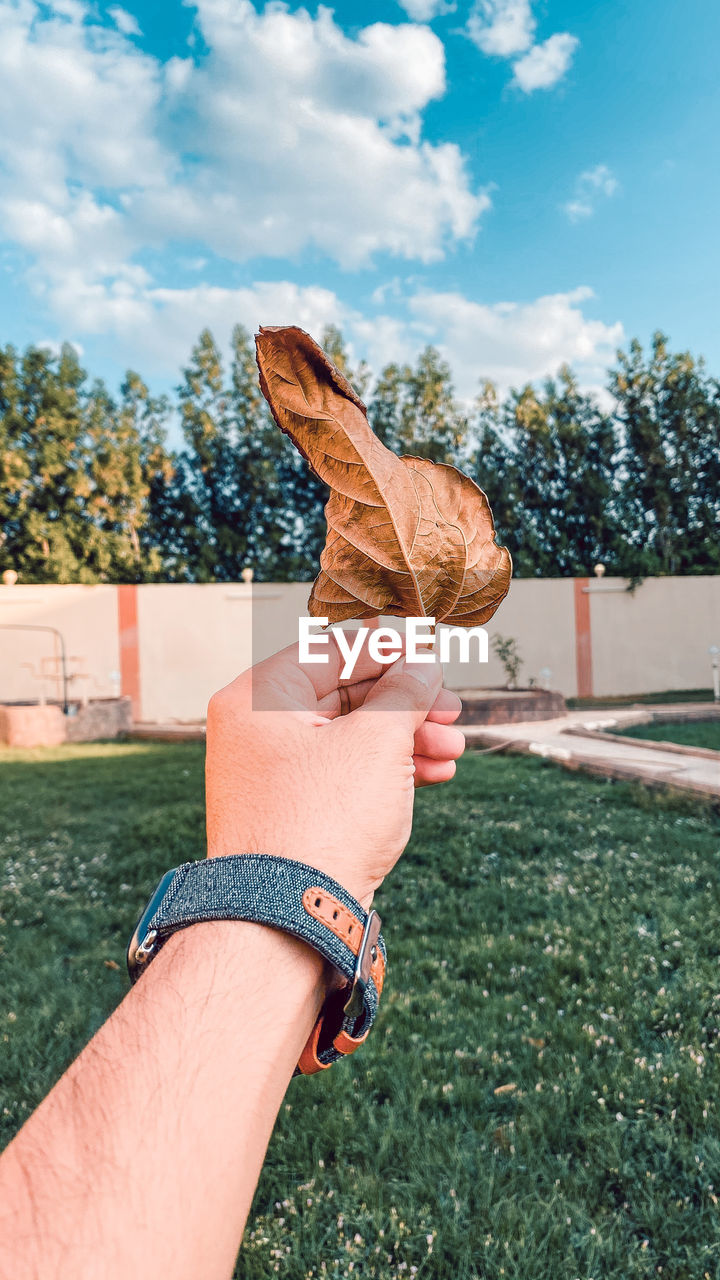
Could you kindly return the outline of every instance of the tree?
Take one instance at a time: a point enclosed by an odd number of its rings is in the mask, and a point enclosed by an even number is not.
[[[548,379],[540,393],[529,385],[518,392],[511,392],[501,406],[491,386],[486,385],[477,404],[479,443],[474,470],[479,484],[485,489],[494,512],[499,536],[512,553],[517,576],[557,576],[587,574],[599,559],[612,569],[619,555],[614,483],[615,438],[611,421],[588,395],[582,394],[569,367],[562,367],[557,379]]]
[[[369,407],[369,419],[374,430],[379,438],[388,448],[397,453],[404,451],[401,444],[402,427],[401,423],[406,381],[412,375],[409,367],[391,363],[384,367],[376,381]]]
[[[80,365],[74,348],[66,343],[56,359],[48,349],[28,348],[20,363],[18,409],[24,422],[25,456],[30,478],[18,542],[16,567],[26,581],[89,582],[96,580],[96,572],[88,562],[89,525],[86,508],[90,487],[84,456],[84,422],[82,394],[86,376]]]
[[[370,403],[369,418],[380,439],[396,453],[428,458],[432,461],[460,465],[469,432],[467,418],[455,397],[450,368],[434,347],[428,346],[419,355],[416,366],[390,364],[383,369],[379,377]]]
[[[477,443],[470,469],[474,479],[487,496],[493,515],[498,542],[509,549],[513,558],[514,572],[520,576],[533,576],[522,573],[525,567],[521,550],[523,543],[523,514],[519,501],[519,487],[520,475],[513,431],[514,421],[499,398],[493,382],[485,381],[475,402],[474,432]]]
[[[244,558],[244,541],[235,530],[232,520],[232,487],[233,453],[232,426],[220,352],[210,331],[204,329],[192,351],[178,394],[181,421],[186,447],[178,461],[178,491],[184,510],[182,525],[183,553],[191,579],[197,581],[232,580],[237,578]]]
[[[85,501],[86,535],[86,568],[94,572],[100,581],[142,582],[163,576],[164,565],[169,559],[153,525],[151,499],[159,500],[159,488],[167,484],[172,474],[172,464],[165,448],[164,418],[166,410],[165,401],[153,401],[139,376],[129,371],[123,384],[120,405],[114,403],[102,381],[95,381],[86,399],[84,409],[86,431],[85,450],[89,485]]]
[[[720,525],[720,382],[715,379],[706,379],[707,412],[703,412],[703,422],[704,430],[700,430],[697,454],[697,479],[696,492],[688,535],[694,549],[691,571],[703,573],[720,573],[720,547],[718,543],[718,529]]]
[[[419,355],[415,368],[408,371],[405,381],[405,394],[401,418],[401,441],[405,452],[440,463],[459,464],[466,441],[468,425],[466,417],[455,398],[450,367],[433,346],[427,346]]]
[[[371,370],[364,360],[356,368],[352,366],[345,342],[341,330],[333,324],[325,326],[321,337],[320,344],[327,356],[349,382],[359,397],[364,400],[371,381]]]
[[[242,530],[244,541],[243,553],[245,565],[253,568],[256,578],[263,580],[281,576],[283,563],[286,557],[289,533],[287,506],[282,480],[283,460],[291,446],[276,426],[260,390],[253,344],[250,336],[242,326],[236,325],[231,336],[231,381],[229,395],[229,412],[233,427],[234,468],[233,483],[236,528]]]
[[[22,532],[30,490],[30,470],[27,447],[26,426],[21,407],[17,351],[10,345],[0,349],[0,558],[4,567],[15,567],[19,564],[23,543]]]
[[[625,534],[623,571],[634,574],[672,574],[692,572],[717,572],[720,565],[717,532],[720,509],[720,407],[717,383],[708,378],[703,361],[696,361],[688,352],[669,354],[666,337],[659,332],[654,335],[647,358],[638,340],[632,342],[627,352],[620,351],[610,384],[618,403],[617,415],[622,434],[619,510]]]
[[[244,566],[252,567],[257,578],[314,576],[324,534],[325,489],[274,423],[259,388],[251,337],[238,325],[232,334],[230,380],[226,386],[220,353],[210,333],[204,330],[192,353],[179,396],[186,447],[178,459],[177,500],[186,513],[182,520],[189,575],[196,580],[237,580]]]
[[[176,477],[176,461],[167,447],[167,426],[170,415],[170,404],[166,397],[154,397],[137,373],[128,371],[121,387],[120,403],[116,413],[116,438],[123,462],[118,518],[124,529],[131,549],[127,572],[131,573],[131,562],[140,581],[162,580],[169,573],[180,578],[185,568],[178,530],[174,484]]]
[[[11,347],[0,353],[0,467],[3,479],[1,505],[3,559],[17,569],[25,581],[139,581],[163,575],[162,553],[149,534],[153,487],[162,473],[167,483],[172,468],[158,411],[167,416],[166,402],[154,401],[136,375],[128,375],[119,408],[99,380],[89,388],[73,347],[65,346],[57,357],[46,349],[29,348],[21,359]],[[138,417],[140,402],[145,404],[144,422]]]
[[[618,531],[616,518],[614,480],[617,443],[611,420],[588,395],[580,392],[576,379],[568,366],[563,366],[557,378],[547,381],[540,401],[548,426],[552,461],[549,490],[551,516],[546,539],[547,548],[554,573],[561,575],[590,573],[596,561],[604,562],[611,573],[616,568],[618,559]]]
[[[259,580],[313,578],[324,546],[326,488],[274,423],[260,392],[251,336],[239,325],[233,330],[227,375],[211,332],[203,330],[190,356],[176,400],[185,447],[177,454],[167,448],[167,429],[174,408],[165,397],[154,397],[137,373],[129,371],[115,400],[100,380],[89,384],[74,348],[0,348],[0,558],[26,581],[70,582],[171,580],[234,581],[249,564]],[[720,572],[720,385],[690,353],[670,354],[666,337],[657,333],[647,355],[638,341],[619,353],[609,383],[618,408],[613,416],[580,390],[568,367],[539,388],[529,385],[501,397],[485,382],[470,413],[456,401],[449,366],[432,346],[422,351],[414,365],[390,363],[380,372],[370,399],[369,416],[376,433],[392,449],[469,469],[491,502],[499,541],[508,546],[520,576],[587,575],[597,560],[622,575]],[[341,332],[331,325],[321,336],[325,351],[363,397],[369,392],[370,372],[364,363],[353,369]]]

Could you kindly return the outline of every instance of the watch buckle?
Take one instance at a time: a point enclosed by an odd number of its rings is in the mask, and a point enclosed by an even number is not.
[[[364,1009],[365,995],[370,978],[372,967],[377,957],[377,945],[382,923],[377,911],[371,910],[367,916],[361,941],[357,956],[353,980],[349,997],[344,1007],[345,1018],[356,1021],[362,1016]]]
[[[176,869],[172,869],[162,876],[138,922],[129,943],[126,956],[128,969],[131,981],[135,982],[154,952],[159,931],[150,928],[151,922],[165,896],[176,873]]]

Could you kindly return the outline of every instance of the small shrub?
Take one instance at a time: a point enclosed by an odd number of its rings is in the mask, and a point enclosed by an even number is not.
[[[518,647],[518,643],[514,638],[504,637],[498,634],[492,638],[492,647],[503,665],[506,675],[506,688],[511,689],[516,687],[520,672],[523,664]]]

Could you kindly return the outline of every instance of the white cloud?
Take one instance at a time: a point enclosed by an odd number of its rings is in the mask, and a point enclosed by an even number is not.
[[[63,343],[53,339],[41,339],[35,345],[41,349],[45,349],[51,352],[54,357],[58,357],[61,353]],[[77,354],[78,358],[82,358],[84,354],[84,349],[80,343],[76,342],[71,342],[66,344],[73,348]]]
[[[466,30],[471,40],[486,54],[506,58],[523,52],[531,46],[536,25],[531,8],[530,0],[478,0],[469,17]]]
[[[574,199],[567,202],[563,207],[570,221],[577,222],[589,217],[593,214],[594,210],[592,204],[585,200],[579,199]]]
[[[583,172],[580,176],[579,182],[608,196],[613,195],[618,187],[618,180],[607,165],[599,164],[593,169]]]
[[[433,146],[421,140],[421,113],[446,88],[443,43],[426,27],[375,23],[349,39],[335,23],[329,10],[320,8],[316,17],[271,6],[259,15],[246,0],[199,0],[198,18],[204,39],[214,52],[191,72],[184,96],[197,105],[186,143],[202,150],[201,162],[170,189],[139,202],[139,214],[152,225],[164,225],[169,216],[189,238],[202,234],[215,251],[236,258],[270,253],[285,257],[311,244],[347,266],[360,265],[380,250],[428,262],[441,256],[446,242],[471,236],[488,197],[471,192],[462,155],[454,143]]]
[[[0,0],[0,117],[0,214],[5,238],[33,256],[35,280],[49,301],[70,308],[74,289],[83,315],[97,286],[125,307],[128,273],[140,254],[187,246],[240,262],[259,256],[282,258],[314,250],[346,266],[359,266],[381,252],[426,262],[439,259],[449,245],[473,236],[489,196],[472,190],[462,153],[454,143],[432,145],[422,139],[422,112],[445,91],[444,46],[426,26],[375,23],[348,37],[322,6],[315,17],[272,3],[259,13],[248,0],[196,0],[197,21],[206,51],[200,59],[174,57],[164,64],[136,47],[130,39],[131,14],[113,9],[117,29],[105,28],[79,0],[60,0],[51,8],[33,0]]]
[[[159,287],[145,281],[128,279],[110,284],[89,283],[79,278],[65,282],[53,299],[55,311],[73,316],[77,331],[86,334],[102,334],[111,336],[119,358],[156,376],[173,377],[185,361],[201,327],[208,326],[220,341],[227,339],[234,324],[241,323],[252,332],[261,324],[297,324],[319,337],[326,324],[344,325],[351,313],[330,290],[317,286],[301,287],[291,282],[257,282],[246,287],[230,288],[201,284],[186,288]]]
[[[66,18],[73,21],[80,21],[84,20],[88,13],[87,6],[82,0],[55,0],[52,5],[55,15]]]
[[[490,306],[453,293],[419,291],[417,282],[393,281],[364,316],[328,288],[280,281],[221,287],[200,282],[184,289],[159,283],[155,264],[163,252],[163,280],[171,280],[171,266],[202,270],[211,262],[296,257],[315,251],[353,268],[381,253],[414,262],[436,261],[448,246],[472,236],[490,197],[471,187],[462,153],[453,143],[431,144],[422,138],[423,112],[445,89],[444,46],[426,26],[375,23],[348,37],[322,5],[315,16],[272,3],[259,13],[248,0],[197,0],[197,19],[204,55],[160,61],[133,45],[128,22],[114,11],[115,29],[104,28],[79,0],[57,0],[52,8],[33,0],[0,0],[0,117],[0,216],[4,240],[31,260],[30,281],[42,305],[61,333],[108,338],[119,361],[138,364],[152,376],[174,377],[203,323],[226,336],[233,323],[298,323],[318,336],[327,323],[340,324],[356,352],[378,368],[391,359],[411,359],[428,340],[437,343],[454,368],[460,393],[471,397],[481,376],[491,376],[503,387],[552,373],[565,358],[576,362],[595,382],[622,330],[585,317],[586,290]],[[518,40],[533,40],[530,8],[496,2],[495,47],[518,52]],[[596,194],[613,177],[590,181]]]
[[[394,280],[390,295],[377,295],[378,314],[364,314],[343,301],[334,291],[318,286],[301,287],[289,281],[257,282],[246,287],[226,288],[202,284],[186,288],[160,288],[138,275],[109,283],[88,283],[79,276],[67,281],[53,299],[55,310],[74,319],[76,333],[111,336],[119,358],[152,376],[175,377],[202,325],[208,325],[220,341],[226,340],[234,323],[240,322],[252,332],[261,324],[296,323],[318,338],[328,323],[341,327],[354,358],[366,358],[375,372],[390,361],[413,361],[425,344],[434,343],[451,365],[458,394],[469,402],[477,393],[481,379],[491,378],[502,391],[554,374],[565,361],[575,368],[584,386],[599,387],[624,333],[620,323],[609,324],[587,317],[583,306],[593,299],[588,287],[522,302],[481,303],[456,292],[425,291]]]
[[[468,398],[477,393],[479,378],[490,378],[503,390],[554,374],[563,362],[573,365],[584,383],[601,383],[604,371],[624,336],[621,323],[609,324],[585,316],[581,305],[593,297],[592,289],[582,287],[569,292],[543,296],[528,302],[503,302],[490,305],[470,300],[457,293],[420,292],[409,300],[409,313],[423,328],[427,340],[436,343],[455,371],[459,394]]]
[[[401,8],[415,21],[422,23],[428,23],[436,17],[455,11],[456,5],[452,3],[447,3],[443,0],[400,0]]]
[[[126,35],[133,36],[140,36],[142,33],[135,16],[118,6],[108,8],[108,15],[115,23],[119,31]]]
[[[522,58],[514,64],[514,83],[527,94],[541,88],[545,89],[553,86],[567,73],[575,51],[579,44],[578,38],[568,33],[557,33],[542,43],[536,45]]]
[[[549,88],[556,84],[568,70],[575,50],[579,43],[578,39],[568,33],[556,33],[540,44],[533,44],[537,24],[532,9],[532,0],[476,0],[464,31],[482,52],[490,56],[509,59],[524,54],[513,65],[514,77],[512,82],[528,94],[539,88]]]
[[[76,3],[59,13],[57,5],[49,13],[27,0],[17,5],[4,0],[0,4],[0,116],[4,123],[0,138],[0,197],[11,194],[23,199],[40,199],[61,212],[68,197],[68,187],[101,186],[109,190],[164,181],[169,171],[170,158],[153,125],[160,98],[161,82],[157,63],[135,48],[122,33],[86,24],[86,11]]]
[[[593,168],[582,172],[576,181],[574,197],[562,206],[570,221],[575,222],[583,220],[593,215],[598,197],[610,197],[615,194],[619,187],[618,180],[606,164],[599,164]]]

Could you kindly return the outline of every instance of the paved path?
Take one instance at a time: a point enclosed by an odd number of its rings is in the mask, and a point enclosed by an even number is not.
[[[614,778],[637,780],[647,784],[695,792],[720,798],[720,752],[669,743],[646,745],[634,738],[623,738],[609,732],[613,728],[651,722],[655,719],[678,720],[720,718],[720,708],[711,703],[689,703],[685,704],[639,706],[606,710],[571,711],[565,717],[544,721],[481,726],[473,725],[462,726],[468,747],[480,749],[505,749],[547,757],[567,767]],[[164,741],[202,741],[205,735],[204,724],[136,724],[130,736],[134,739]]]
[[[565,717],[544,721],[482,726],[462,726],[468,747],[505,749],[548,757],[567,767],[614,778],[638,780],[646,784],[694,792],[720,798],[720,752],[669,743],[646,743],[634,738],[625,738],[609,733],[610,729],[648,722],[654,719],[677,720],[720,718],[720,708],[713,704],[689,703],[670,706],[651,705],[609,710],[570,711]]]

